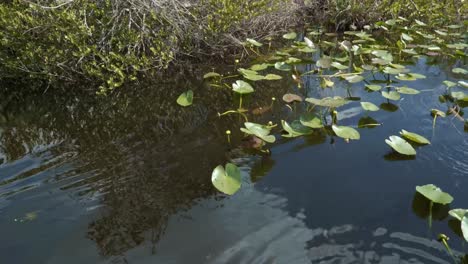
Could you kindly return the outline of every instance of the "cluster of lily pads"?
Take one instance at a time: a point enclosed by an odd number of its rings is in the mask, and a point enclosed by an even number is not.
[[[392,111],[399,108],[391,102],[398,101],[404,96],[418,95],[422,91],[400,84],[427,78],[424,75],[412,72],[404,63],[420,56],[437,56],[450,59],[459,65],[462,60],[466,59],[468,46],[464,39],[468,37],[465,25],[450,25],[444,28],[433,28],[417,19],[413,24],[404,18],[399,18],[377,23],[372,26],[366,26],[362,31],[346,31],[340,36],[335,33],[325,33],[320,30],[313,30],[300,37],[294,32],[283,35],[284,48],[273,50],[271,41],[266,45],[255,39],[246,39],[244,45],[247,53],[253,53],[260,61],[248,67],[237,69],[238,74],[226,76],[216,72],[210,72],[204,75],[205,79],[210,81],[211,86],[228,88],[238,95],[239,103],[237,109],[230,109],[218,115],[240,114],[246,121],[240,131],[260,141],[262,146],[275,142],[275,136],[271,134],[276,125],[272,124],[265,125],[249,122],[247,110],[243,105],[243,97],[255,92],[253,82],[278,80],[290,77],[300,91],[303,85],[303,78],[316,78],[324,89],[336,87],[336,81],[344,81],[356,85],[362,83],[362,88],[369,92],[379,93],[386,102],[378,106],[372,102],[360,102],[362,109],[368,113],[386,109]],[[348,97],[334,97],[316,98],[290,93],[284,95],[283,100],[288,107],[297,102],[307,103],[306,109],[298,119],[290,122],[281,119],[282,137],[295,137],[311,135],[315,130],[322,129],[347,141],[360,139],[360,133],[355,127],[338,125],[337,116],[341,107],[360,98],[352,97],[348,89]],[[462,79],[456,83],[448,80],[443,82],[448,92],[439,99],[449,103],[447,111],[429,109],[434,125],[438,117],[445,117],[451,114],[459,118],[466,125],[468,121],[462,117],[461,109],[468,105],[468,94],[461,89],[468,88],[468,83]],[[385,141],[393,150],[402,155],[416,156],[415,145],[427,145],[431,142],[423,136],[403,129],[399,135],[391,135]],[[231,195],[239,189],[241,184],[239,170],[233,169],[235,164],[228,164],[225,169],[220,165],[213,171],[212,180],[215,187],[222,192]],[[181,94],[176,102],[182,106],[190,106],[193,102],[193,92],[189,90]],[[458,76],[466,76],[468,71],[460,66],[453,66],[452,72]],[[300,65],[312,65],[313,69],[301,72]],[[373,37],[376,32],[381,35],[379,39],[384,39],[379,42]],[[363,126],[378,126],[380,123],[368,123]],[[314,56],[319,58],[313,62]]]
[[[430,227],[432,222],[432,209],[434,204],[449,205],[454,200],[452,196],[448,193],[444,192],[438,187],[432,184],[425,185],[416,187],[416,191],[430,201],[429,215],[428,217]],[[468,209],[463,209],[459,208],[457,209],[453,209],[449,211],[449,215],[453,217],[457,221],[459,221],[460,227],[461,232],[464,239],[468,242]],[[457,263],[456,259],[450,248],[448,244],[448,238],[445,234],[440,234],[439,239],[444,245],[448,252]]]

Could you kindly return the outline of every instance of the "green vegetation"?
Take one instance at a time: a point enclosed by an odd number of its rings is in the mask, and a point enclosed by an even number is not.
[[[39,1],[12,0],[0,3],[0,80],[39,81],[50,85],[57,81],[87,82],[92,89],[99,87],[98,92],[105,93],[143,76],[163,71],[170,66],[196,62],[208,57],[222,58],[237,54],[247,47],[254,51],[262,45],[259,41],[279,33],[287,40],[296,39],[296,32],[285,33],[299,23],[321,24],[340,30],[350,27],[363,27],[381,19],[396,18],[401,15],[411,19],[430,21],[432,25],[442,25],[450,21],[459,21],[463,19],[461,10],[466,9],[467,2],[459,0],[448,1],[398,0],[365,1],[345,0],[315,1],[265,0],[256,1],[238,0],[151,1],[147,0],[100,1],[82,0],[59,2],[51,0]],[[258,76],[253,75],[252,78],[277,79],[278,75]],[[311,47],[303,47],[303,51],[311,50]],[[277,64],[286,71],[285,65]],[[335,62],[334,67],[343,67]],[[239,41],[249,36],[246,41]]]

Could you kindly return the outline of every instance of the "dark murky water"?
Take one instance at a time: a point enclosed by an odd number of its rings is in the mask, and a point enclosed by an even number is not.
[[[434,132],[429,109],[434,108],[446,110],[447,106],[437,99],[445,90],[441,81],[455,78],[446,67],[428,64],[426,59],[420,59],[410,68],[427,76],[424,80],[408,83],[411,87],[424,91],[418,95],[407,96],[390,107],[394,112],[381,110],[368,116],[384,125],[373,128],[360,128],[361,140],[348,143],[321,133],[297,139],[281,139],[271,148],[272,156],[250,156],[237,148],[229,149],[224,134],[225,129],[235,130],[233,141],[238,142],[241,135],[236,132],[242,121],[235,116],[219,119],[215,114],[237,103],[230,99],[230,92],[208,87],[198,80],[146,84],[133,94],[120,94],[114,98],[84,99],[80,97],[56,98],[48,94],[26,98],[13,95],[2,96],[0,107],[0,263],[19,263],[451,263],[451,258],[436,239],[438,233],[444,233],[451,237],[450,244],[456,253],[468,253],[468,248],[447,224],[447,208],[435,208],[433,227],[429,230],[427,218],[427,204],[415,195],[415,185],[434,183],[455,197],[452,208],[468,207],[468,137],[462,122],[452,117],[438,119]],[[217,195],[210,182],[212,168],[229,160],[241,166],[243,173],[243,188],[233,198]],[[414,160],[400,160],[383,141],[389,136],[397,134],[402,128],[427,136],[433,145],[417,148],[418,154]],[[291,88],[291,83],[282,80],[272,88],[259,83],[251,107],[268,105],[270,96],[280,97]],[[339,115],[341,125],[354,125],[367,116],[356,102],[347,105]],[[346,89],[321,90],[314,79],[305,79],[307,93],[318,96],[347,95]],[[286,116],[292,120],[296,114],[278,104],[274,112],[254,117],[252,121],[260,123]],[[379,94],[363,91],[361,83],[348,87],[352,95],[377,104],[386,102]],[[191,108],[180,108],[175,102],[180,90],[193,89],[198,97]]]

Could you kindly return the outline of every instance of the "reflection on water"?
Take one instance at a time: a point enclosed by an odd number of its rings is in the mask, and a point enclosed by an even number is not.
[[[451,222],[434,221],[433,230],[427,231],[427,202],[414,194],[414,185],[433,183],[453,194],[456,199],[454,206],[465,208],[468,164],[467,159],[468,140],[463,130],[463,124],[450,118],[440,119],[434,132],[428,109],[444,107],[438,98],[445,88],[437,85],[447,78],[445,71],[433,66],[427,67],[422,59],[414,65],[426,71],[428,78],[419,84],[428,91],[393,104],[358,87],[348,87],[347,91],[338,89],[317,89],[318,81],[310,77],[304,80],[304,88],[309,96],[351,96],[378,103],[384,111],[363,114],[358,102],[349,103],[337,116],[342,125],[358,124],[361,128],[362,140],[347,144],[322,130],[299,139],[279,139],[270,156],[253,155],[247,158],[245,152],[237,147],[241,139],[240,133],[233,133],[231,146],[226,142],[225,129],[237,130],[243,120],[236,115],[219,119],[216,114],[236,105],[230,98],[230,91],[206,86],[198,80],[176,80],[172,83],[143,83],[140,91],[130,89],[111,98],[92,98],[79,96],[21,95],[6,93],[0,97],[0,240],[0,254],[6,263],[360,263],[446,263],[449,258],[438,242],[431,240],[433,233],[442,232],[452,236],[453,247],[461,251],[459,233]],[[210,179],[212,168],[229,160],[242,166],[244,173],[243,187],[240,193],[230,198],[215,195]],[[411,127],[431,137],[432,145],[417,149],[419,155],[409,159],[390,151],[383,141],[390,135]],[[270,105],[272,95],[280,99],[291,84],[281,80],[272,89],[264,89],[269,84],[259,83],[251,109]],[[283,117],[293,121],[304,105],[297,105],[294,111],[277,103],[272,111],[258,112],[251,121],[263,123]],[[174,103],[180,92],[189,88],[195,91],[195,104],[189,108],[181,108]],[[446,220],[448,207],[434,208],[433,215],[434,220]],[[155,86],[167,86],[172,88],[151,89]]]

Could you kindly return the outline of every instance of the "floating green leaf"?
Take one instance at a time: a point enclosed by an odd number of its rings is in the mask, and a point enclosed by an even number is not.
[[[325,56],[321,58],[316,62],[317,67],[324,68],[330,68],[332,63],[332,59],[330,57],[326,56]]]
[[[310,39],[306,37],[304,37],[304,41],[308,47],[309,47],[313,49],[315,48],[315,44]]]
[[[257,47],[261,47],[263,44],[255,40],[256,39],[247,38],[246,41],[250,44]]]
[[[266,77],[261,75],[255,74],[244,74],[243,77],[249,80],[254,81],[264,80],[265,78]]]
[[[218,166],[213,170],[211,179],[213,184],[216,189],[226,194],[231,195],[235,193],[240,189],[241,185],[241,176],[240,169],[235,165],[231,163],[227,163],[225,168],[221,165]]]
[[[365,85],[366,87],[367,88],[373,91],[377,91],[381,90],[382,87],[379,85]]]
[[[424,137],[418,134],[406,131],[407,130],[401,130],[400,134],[405,138],[414,142],[421,144],[430,144],[430,141]]]
[[[278,80],[283,78],[279,75],[273,74],[267,74],[264,78],[264,80]]]
[[[302,99],[299,95],[288,93],[286,94],[284,94],[282,99],[287,103],[291,103],[296,101],[297,102],[301,102],[302,100]]]
[[[460,221],[462,221],[463,217],[468,213],[468,209],[453,209],[449,211],[449,214],[456,219]]]
[[[455,68],[451,70],[453,71],[451,72],[458,74],[468,74],[468,70],[461,68]]]
[[[323,126],[321,119],[312,113],[306,112],[306,113],[301,115],[300,117],[300,121],[302,125],[312,128],[322,128]]]
[[[457,100],[460,101],[464,101],[468,102],[468,95],[461,91],[459,92],[451,92],[451,96]]]
[[[400,98],[400,94],[398,92],[394,91],[386,92],[387,91],[382,91],[382,96],[390,100],[399,100]]]
[[[267,69],[269,66],[269,64],[263,63],[261,64],[256,64],[251,66],[250,69],[251,70],[255,71],[259,71]]]
[[[360,135],[358,131],[355,129],[351,127],[347,126],[341,126],[333,125],[332,128],[335,133],[337,136],[345,139],[358,140],[360,139]]]
[[[410,94],[412,95],[421,93],[418,90],[404,86],[402,87],[397,87],[396,89],[398,93],[403,94]]]
[[[187,90],[189,91],[184,92],[181,94],[179,96],[176,101],[179,105],[186,107],[191,105],[193,101],[193,91],[191,90]]]
[[[462,217],[461,226],[462,232],[465,240],[468,242],[468,214],[467,212],[463,218]]]
[[[328,107],[332,108],[336,108],[344,105],[348,103],[348,100],[338,96],[334,96],[336,97],[327,97],[322,99],[310,98],[306,98],[305,100],[310,103],[320,106]]]
[[[360,103],[363,109],[367,111],[378,111],[379,109],[379,107],[374,104],[370,102],[362,102]]]
[[[253,93],[254,91],[253,87],[248,83],[244,81],[240,80],[237,80],[236,83],[232,83],[233,91],[240,94],[246,94]]]
[[[350,83],[357,83],[364,80],[364,77],[363,77],[359,75],[351,75],[353,76],[348,76],[344,78]]]
[[[449,88],[453,87],[457,85],[458,84],[453,82],[446,80],[442,82],[444,83],[443,84]]]
[[[453,197],[449,194],[444,192],[439,188],[436,186],[432,184],[428,184],[423,186],[418,186],[416,187],[416,191],[424,196],[432,202],[445,205],[445,204],[449,204],[453,201]]]
[[[291,124],[288,123],[284,120],[281,121],[283,129],[289,134],[281,135],[284,137],[296,137],[310,134],[314,131],[309,127],[302,125],[300,121],[298,120],[293,121]]]
[[[338,69],[339,70],[343,70],[348,69],[348,66],[343,65],[340,63],[336,62],[332,62],[331,65],[332,66]]]
[[[285,71],[289,71],[293,68],[291,66],[284,62],[278,62],[276,63],[275,63],[274,67],[278,70]]]
[[[214,72],[208,72],[210,73],[206,73],[203,77],[204,79],[216,77],[219,77],[222,76],[218,73]]]
[[[385,142],[396,151],[401,154],[406,155],[416,155],[416,150],[405,140],[397,136],[393,136],[395,135],[391,136],[390,135],[389,139],[386,139]]]
[[[297,34],[294,32],[289,32],[291,33],[284,34],[283,37],[284,39],[293,40],[297,38]]]
[[[275,142],[275,138],[273,135],[269,135],[271,130],[271,128],[267,126],[255,123],[249,122],[245,122],[244,124],[245,128],[240,128],[241,131],[247,134],[253,135],[261,139],[266,142],[271,143]]]
[[[413,41],[414,40],[410,35],[403,33],[402,32],[401,36],[403,39],[409,42]]]

